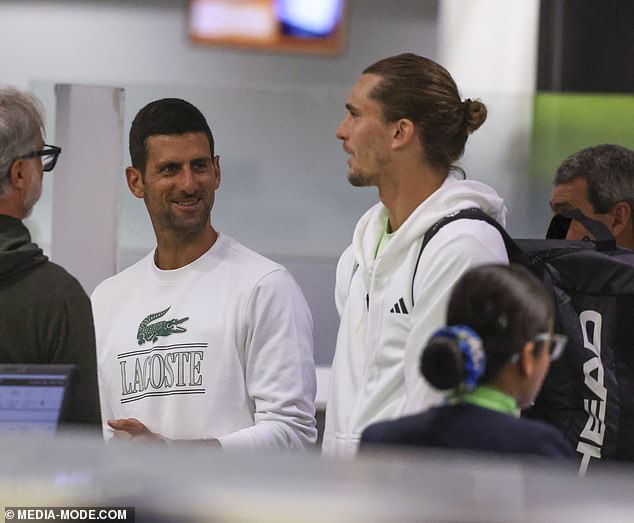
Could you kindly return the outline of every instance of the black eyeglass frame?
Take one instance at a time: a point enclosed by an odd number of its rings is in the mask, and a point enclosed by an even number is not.
[[[44,144],[44,147],[40,150],[24,154],[15,158],[18,159],[28,159],[32,158],[41,157],[52,156],[52,159],[47,163],[42,159],[42,165],[43,171],[48,172],[53,170],[57,162],[59,155],[61,154],[62,148],[57,146],[48,144]]]

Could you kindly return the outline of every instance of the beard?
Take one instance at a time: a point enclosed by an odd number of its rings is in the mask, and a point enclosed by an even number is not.
[[[369,186],[374,185],[374,181],[372,177],[367,175],[366,173],[356,171],[348,173],[348,180],[351,185],[355,187],[365,187]]]
[[[164,226],[175,233],[183,235],[194,235],[202,230],[210,223],[211,205],[206,204],[201,212],[193,215],[184,216],[174,212],[167,212],[162,218]]]
[[[372,168],[370,169],[351,169],[348,173],[348,180],[351,185],[355,187],[361,187],[378,186],[381,179],[386,171],[388,164],[387,158],[376,155],[373,159]]]
[[[33,180],[28,189],[24,199],[23,205],[26,212],[26,217],[30,216],[30,215],[35,204],[39,199],[41,195],[42,189],[42,185],[41,181],[38,183]]]
[[[372,147],[362,153],[353,155],[352,165],[349,170],[347,177],[350,184],[355,187],[361,187],[378,186],[380,181],[385,175],[389,168],[390,158],[387,152],[378,145],[372,145]]]
[[[169,213],[163,217],[162,221],[165,228],[170,230],[175,233],[182,235],[194,235],[204,229],[210,220],[210,210],[209,211],[198,215],[186,218]]]
[[[185,238],[190,237],[194,237],[210,225],[210,217],[213,204],[213,198],[208,198],[203,195],[202,200],[204,203],[203,207],[198,213],[179,213],[176,209],[172,209],[163,207],[159,212],[149,213],[155,226],[155,231],[158,235],[160,232],[165,233],[171,236]],[[146,200],[146,206],[150,207]],[[153,219],[152,214],[155,214]]]

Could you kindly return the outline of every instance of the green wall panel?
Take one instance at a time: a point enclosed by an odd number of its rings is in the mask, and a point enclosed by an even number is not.
[[[550,183],[558,166],[571,154],[586,147],[606,143],[616,143],[634,150],[634,95],[609,95],[558,93],[538,93],[535,98],[531,167],[532,176],[542,182]]]

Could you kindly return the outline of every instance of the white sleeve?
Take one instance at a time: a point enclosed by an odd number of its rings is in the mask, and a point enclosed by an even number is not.
[[[338,260],[336,272],[335,291],[335,302],[340,321],[350,293],[350,289],[353,277],[358,267],[352,251],[352,246],[349,246],[342,254]],[[325,421],[322,442],[322,453],[326,455],[334,453],[334,429],[335,421],[334,408],[335,400],[333,399],[335,395],[334,389],[335,361],[337,357],[336,352],[330,370],[327,405],[325,413]]]
[[[113,419],[113,410],[110,402],[111,396],[105,388],[105,381],[103,375],[103,367],[100,360],[100,356],[102,351],[101,342],[102,335],[100,327],[103,325],[102,320],[102,311],[104,300],[100,296],[104,293],[99,285],[93,292],[90,297],[94,322],[97,360],[97,369],[99,396],[103,436],[106,441],[110,440],[113,436],[113,429],[107,425],[107,419]]]
[[[266,275],[253,289],[246,310],[247,340],[245,350],[245,376],[247,392],[254,405],[254,425],[219,438],[223,449],[244,448],[275,450],[301,450],[309,448],[316,442],[315,403],[316,383],[313,353],[313,327],[311,313],[300,288],[286,269],[280,269]]]
[[[442,398],[441,393],[429,386],[420,373],[420,356],[425,345],[433,332],[438,328],[445,325],[448,300],[456,281],[469,269],[476,266],[489,263],[508,264],[508,257],[504,243],[498,231],[486,222],[465,219],[453,222],[443,227],[429,243],[422,253],[414,283],[414,304],[412,328],[406,342],[404,366],[406,393],[407,397],[404,414],[418,412],[439,403]]]
[[[114,418],[113,411],[110,404],[111,395],[110,395],[105,391],[103,386],[104,380],[103,380],[101,367],[98,367],[98,373],[99,393],[103,435],[106,441],[110,440],[113,436],[114,432],[112,428],[107,424],[107,420]]]
[[[355,272],[358,268],[358,264],[357,264],[352,251],[352,246],[349,246],[342,254],[338,260],[336,272],[335,293],[335,303],[340,319],[348,298],[351,282]]]

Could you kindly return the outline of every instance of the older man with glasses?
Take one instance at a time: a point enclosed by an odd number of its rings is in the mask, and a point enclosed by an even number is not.
[[[80,381],[70,406],[70,423],[99,424],[100,416],[97,381],[95,343],[93,321],[89,298],[77,280],[61,267],[49,261],[37,244],[33,243],[28,230],[22,222],[30,213],[41,195],[43,172],[53,170],[62,148],[44,143],[43,112],[39,101],[33,96],[9,87],[0,87],[0,363],[55,363],[76,365],[80,372]]]

